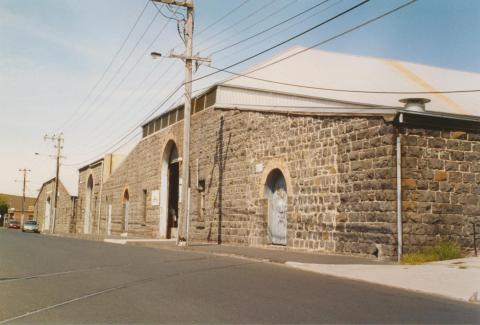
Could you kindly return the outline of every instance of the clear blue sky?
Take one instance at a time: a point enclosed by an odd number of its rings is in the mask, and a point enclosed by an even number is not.
[[[154,6],[150,3],[136,29],[103,81],[84,106],[77,108],[99,78],[117,50],[145,4],[146,0],[0,0],[0,104],[2,116],[0,132],[1,146],[0,192],[20,193],[20,185],[13,180],[20,178],[19,168],[27,167],[32,170],[29,194],[35,196],[42,183],[54,175],[54,161],[47,156],[53,153],[52,144],[42,141],[43,134],[63,130],[65,134],[65,165],[62,169],[62,176],[68,188],[76,192],[77,167],[68,165],[99,156],[109,145],[134,126],[183,79],[182,63],[167,60],[153,61],[147,54],[152,50],[166,52],[179,42],[175,24],[172,20],[151,49],[147,48],[168,20],[159,15],[122,69],[119,67],[156,13]],[[361,30],[330,43],[322,49],[356,54],[397,59],[480,73],[480,0],[420,0],[407,8]],[[212,51],[274,24],[321,1],[319,0],[250,0],[236,12],[210,29],[196,36],[195,43],[197,51],[213,46],[200,54],[207,55]],[[237,47],[213,56],[213,65],[222,67],[252,54],[301,31],[361,1],[358,0],[330,0],[311,18],[301,23],[299,19]],[[332,35],[405,2],[398,0],[373,0],[368,4],[334,22],[237,68],[243,69],[293,45],[308,45]],[[244,0],[196,0],[196,31],[200,31]],[[194,87],[200,88],[226,76],[219,75]],[[132,141],[119,152],[126,151],[136,142]],[[199,75],[211,71],[206,68],[200,68]],[[35,157],[33,152],[39,152],[45,156]],[[112,78],[118,68],[119,75]],[[110,78],[113,83],[105,87]],[[179,99],[180,92],[173,99]]]

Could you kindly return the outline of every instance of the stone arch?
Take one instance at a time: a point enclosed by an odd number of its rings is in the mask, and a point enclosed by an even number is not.
[[[161,160],[160,183],[160,207],[159,230],[159,236],[163,238],[170,238],[175,236],[175,232],[178,228],[179,207],[180,189],[181,178],[180,177],[180,158],[177,144],[173,137],[169,137],[164,146]]]
[[[265,185],[267,181],[268,176],[270,175],[273,170],[278,169],[283,175],[285,179],[286,185],[289,190],[289,196],[291,196],[293,185],[289,170],[286,163],[282,160],[276,159],[271,159],[265,166],[262,175],[259,188],[259,196],[263,199],[267,198],[265,195]]]
[[[92,225],[92,213],[91,209],[93,194],[93,186],[94,188],[93,175],[89,174],[88,180],[87,180],[85,196],[84,215],[84,231],[82,231],[86,234],[90,234],[91,233]]]

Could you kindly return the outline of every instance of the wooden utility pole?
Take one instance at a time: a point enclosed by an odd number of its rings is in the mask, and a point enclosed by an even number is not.
[[[56,161],[56,168],[55,187],[53,217],[53,219],[51,232],[54,233],[55,231],[56,216],[57,208],[58,195],[59,177],[60,166],[61,152],[63,148],[63,141],[64,143],[63,133],[58,134],[60,135],[55,135],[55,134],[51,136],[46,135],[44,136],[44,140],[50,140],[55,143],[57,143],[53,146],[56,148],[56,153],[55,157]]]
[[[188,205],[189,199],[189,168],[190,134],[191,101],[192,93],[192,61],[203,61],[210,62],[210,59],[196,56],[192,56],[193,46],[194,7],[193,0],[177,1],[179,0],[152,0],[164,4],[186,7],[187,13],[184,31],[185,53],[181,54],[170,53],[169,57],[181,59],[185,61],[185,92],[184,115],[183,141],[182,174],[182,190],[181,197],[183,208],[178,227],[179,228],[177,240],[177,245],[180,241],[188,245],[188,241],[189,209]],[[152,56],[160,56],[160,53],[152,53]],[[184,231],[180,234],[180,228]]]
[[[23,183],[22,190],[23,193],[22,198],[22,209],[21,222],[21,226],[23,227],[25,215],[25,203],[26,183],[28,182],[27,177],[27,173],[31,171],[30,169],[22,168],[24,169],[19,169],[19,173],[20,171],[23,175],[23,179],[21,182]]]

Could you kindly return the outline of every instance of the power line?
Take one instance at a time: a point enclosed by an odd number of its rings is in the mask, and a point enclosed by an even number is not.
[[[347,13],[369,2],[371,0],[364,0],[364,1],[340,13],[331,18],[326,20],[319,24],[307,30],[292,37],[265,50],[231,65],[223,69],[227,69],[252,59],[277,47],[282,45],[309,32],[310,31],[315,29],[333,20],[338,18]],[[164,100],[160,106],[161,106],[173,96],[185,83],[183,83],[175,89],[173,93]],[[217,71],[207,75],[194,79],[190,82],[193,82],[209,77],[222,71]],[[138,125],[123,137],[114,144],[113,147],[123,140],[136,130],[135,129],[140,125]],[[156,111],[155,109],[144,121],[148,120]],[[108,152],[111,147],[105,151]]]
[[[136,124],[134,128],[133,128],[113,144],[104,150],[101,151],[105,152],[109,152],[135,131],[140,126],[147,121],[169,100],[182,88],[185,83],[181,82],[162,102],[162,103],[157,106],[151,111],[149,113],[140,123]],[[69,164],[72,165],[79,165],[91,161],[91,159],[88,159],[81,162],[74,164]]]
[[[95,84],[90,90],[87,95],[82,101],[79,106],[77,106],[73,113],[62,125],[68,124],[75,115],[76,112],[85,104],[92,94],[94,90],[98,87],[112,66],[114,62],[126,44],[141,18],[145,12],[148,6],[149,0],[147,0],[142,10],[135,21],[135,22],[124,39],[121,45],[112,58],[107,67],[104,71],[101,76]]]
[[[214,38],[228,30],[237,26],[241,23],[250,18],[253,17],[259,13],[261,13],[263,9],[272,4],[275,0],[271,0],[271,1],[265,4],[260,7],[253,10],[249,12],[241,18],[228,26],[223,28],[219,31],[208,37],[210,39],[214,39]]]
[[[144,98],[153,88],[157,83],[159,81],[168,73],[175,64],[175,62],[172,62],[169,66],[151,85],[143,94],[140,98]],[[156,98],[158,96],[152,96],[149,101],[144,104],[140,109],[136,110],[132,110],[132,113],[138,113],[151,104],[152,100]],[[105,128],[99,128],[97,130],[101,130],[90,137],[96,138],[103,134],[105,132],[109,130]],[[122,117],[124,117],[118,124],[122,125],[124,121],[128,121],[132,119],[132,115],[130,114],[128,115]],[[118,106],[119,107],[120,107],[124,106],[126,102],[130,99],[131,94]],[[94,150],[90,150],[82,155],[89,155],[94,152],[95,152],[96,148]],[[123,115],[118,115],[121,116]],[[88,148],[91,149],[93,148]]]
[[[159,14],[158,10],[150,22],[145,29],[142,34],[133,47],[127,56],[122,62],[120,66],[117,69],[114,74],[103,88],[101,92],[97,94],[97,95],[91,103],[89,107],[89,108],[93,108],[94,106],[97,101],[108,88],[116,77],[117,77],[121,70],[137,48],[138,46],[152,26]],[[77,120],[77,122],[85,117],[85,116],[89,110],[88,109],[81,112],[83,113]]]
[[[412,4],[417,0],[412,0],[367,21],[334,36],[326,40],[319,42],[308,48],[296,52],[290,55],[248,72],[247,74],[260,70],[283,61],[307,51],[311,49],[324,44],[359,29],[395,12],[400,10]],[[203,79],[220,72],[229,72],[225,69],[238,65],[273,49],[312,30],[349,12],[370,1],[366,0],[321,23],[307,30],[271,47],[256,54],[215,72],[192,80],[192,83],[199,80]],[[105,151],[108,151],[126,138],[135,131],[137,127],[141,125],[151,117],[155,113],[158,108],[156,108],[142,122],[124,136],[108,149]],[[159,107],[163,106],[184,84],[180,84],[162,103]],[[83,162],[91,161],[90,159]],[[245,74],[241,76],[247,76]],[[82,162],[77,164],[84,163]]]
[[[211,76],[219,73],[238,65],[248,61],[263,54],[272,50],[293,40],[310,32],[348,13],[371,1],[369,0],[365,0],[360,3],[318,24],[308,29],[285,40],[255,54],[230,65],[219,70],[192,80],[192,82],[207,78]]]
[[[102,92],[97,95],[90,105],[90,111],[86,109],[80,117],[76,120],[77,122],[85,118],[91,111],[94,107],[98,107],[104,105],[119,88],[133,71],[141,61],[143,57],[148,50],[156,41],[163,31],[167,26],[169,22],[168,21],[143,53],[136,62],[122,79],[108,95],[98,104],[96,102],[100,97],[106,90],[118,74],[130,57],[152,24],[156,17],[155,16],[135,46],[113,76],[104,88]],[[213,23],[209,25],[210,27],[216,24],[237,10],[250,0],[246,0],[238,6],[233,9],[219,19]],[[158,7],[156,3],[152,2],[158,11],[157,16],[159,12],[163,15],[160,8]],[[175,9],[174,14],[176,13],[178,9]],[[78,123],[75,125],[79,125]]]
[[[460,90],[452,90],[430,91],[383,91],[361,90],[330,88],[321,87],[289,83],[271,80],[250,76],[246,74],[237,73],[232,71],[222,69],[211,66],[208,66],[212,69],[222,72],[226,72],[230,74],[255,80],[276,84],[301,88],[320,90],[336,92],[358,93],[375,94],[439,94],[462,93],[467,93],[480,92],[480,89]],[[252,73],[252,71],[247,73]]]
[[[251,24],[245,28],[244,28],[236,33],[238,34],[242,33],[245,31],[253,28],[259,24],[265,21],[265,19],[268,19],[276,15],[290,6],[291,6],[300,0],[294,0],[290,2],[289,2],[285,5],[281,7],[277,10],[272,13],[267,13],[267,18],[263,17],[256,22]],[[219,44],[221,44],[225,42],[230,40],[231,38],[229,35],[228,37],[221,40],[212,44],[209,46],[201,50],[201,51],[205,51],[212,48]]]
[[[202,29],[196,34],[197,36],[201,34],[225,19],[226,18],[239,9],[249,2],[251,0],[245,0],[237,6],[212,23],[208,25]]]
[[[169,24],[171,20],[167,20],[156,36],[146,48],[143,53],[139,56],[137,60],[123,77],[120,81],[120,82],[116,84],[115,88],[112,89],[108,95],[104,97],[102,101],[98,104],[95,106],[99,107],[103,106],[113,95],[127,79],[136,68],[139,64],[146,56],[147,52],[151,49],[153,45],[158,39],[164,31]],[[147,75],[149,76],[152,74],[150,73]],[[144,80],[146,79],[145,77]]]
[[[126,79],[131,73],[142,59],[143,55],[142,55],[136,63],[116,86],[110,93],[107,97],[104,98],[100,104],[96,104],[97,107],[103,105],[123,83]],[[227,17],[234,12],[247,3],[250,0],[246,0],[238,6],[233,9],[219,19],[213,23],[208,26],[210,27],[218,23],[222,20]],[[123,63],[112,78],[110,80],[108,84],[104,88],[104,92],[113,80],[118,74],[119,70],[122,68],[125,63],[129,58],[133,51],[136,47],[141,39],[137,43],[134,49],[130,52],[129,56],[125,59]],[[158,38],[164,29],[165,29],[166,25],[165,25],[161,32],[157,36],[144,53],[145,54],[148,50]],[[81,116],[76,120],[78,121],[86,117],[88,111],[85,111],[82,116]],[[160,13],[163,15],[160,8],[155,4],[157,3],[152,2],[158,10],[157,14]],[[92,103],[92,107],[97,100],[101,94],[98,94]],[[148,26],[147,29],[142,36],[142,39],[148,29]],[[176,10],[172,13],[176,13],[178,9],[174,9]],[[154,22],[152,21],[149,26]],[[200,30],[199,34],[202,32]]]
[[[341,89],[319,87],[274,81],[250,76],[247,75],[260,70],[261,70],[300,54],[338,38],[361,28],[395,12],[402,9],[407,6],[413,4],[417,0],[412,0],[408,2],[372,19],[365,21],[365,22],[347,30],[328,39],[301,50],[263,66],[261,66],[244,74],[234,72],[222,69],[211,67],[219,72],[225,72],[242,77],[278,84],[297,87],[330,91],[357,93],[368,93],[391,94],[438,94],[461,93],[467,93],[480,92],[480,89],[456,90],[426,91],[418,91],[414,92],[406,91],[375,91],[363,90]]]
[[[278,31],[273,35],[265,38],[263,38],[256,42],[244,47],[240,49],[235,52],[236,54],[240,53],[257,45],[262,44],[263,44],[274,36],[279,35],[283,35],[284,32],[290,31],[293,27],[301,24],[320,14],[321,13],[325,12],[333,7],[337,6],[339,4],[345,0],[337,0],[337,1],[330,5],[318,11],[311,14],[297,22]],[[216,59],[217,62],[222,60],[224,58],[228,58],[231,56],[225,56],[220,59]]]
[[[163,13],[162,10],[163,4],[162,7],[160,7],[155,3],[157,2],[152,1],[152,3],[163,17],[167,19],[172,20],[178,21],[178,19],[176,18],[171,17]],[[175,12],[174,15],[176,12],[175,10]]]
[[[212,56],[217,53],[221,52],[252,39],[265,33],[292,20],[306,13],[311,11],[320,6],[331,0],[325,0],[303,11],[280,22],[268,28],[261,31],[241,40],[227,46],[218,50],[211,52]]]
[[[137,135],[141,133],[135,134],[134,132],[137,128],[145,123],[164,105],[165,105],[168,100],[172,98],[175,93],[185,84],[181,83],[169,96],[168,98],[164,100],[161,104],[157,106],[139,123],[130,131],[127,133],[119,140],[116,143],[105,150],[101,150],[104,152],[109,152],[119,150],[117,149],[121,147],[133,140]],[[82,165],[89,162],[99,155],[86,159],[82,161],[77,163],[67,164],[63,164],[63,166],[77,166]],[[179,105],[179,101],[183,98],[183,94],[168,108],[164,111],[166,112],[175,107]],[[198,89],[193,92],[198,93],[211,87],[209,86]],[[120,144],[132,134],[134,135],[133,138],[121,145]],[[114,148],[118,146],[115,150]]]

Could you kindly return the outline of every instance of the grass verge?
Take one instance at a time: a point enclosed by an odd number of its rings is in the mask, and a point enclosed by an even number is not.
[[[461,258],[462,254],[460,246],[453,242],[448,241],[444,241],[439,243],[432,247],[427,247],[415,252],[404,254],[402,257],[402,264],[420,264],[430,262]]]

